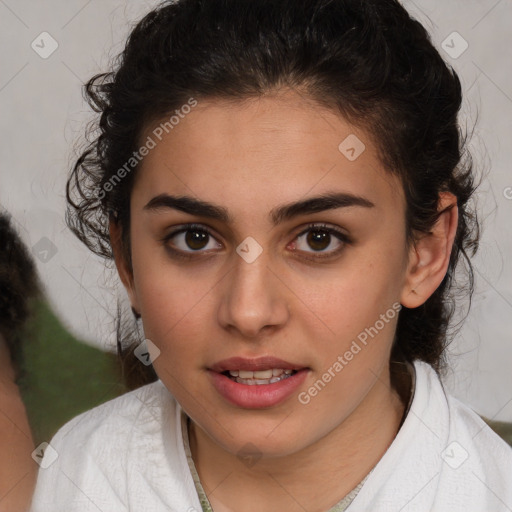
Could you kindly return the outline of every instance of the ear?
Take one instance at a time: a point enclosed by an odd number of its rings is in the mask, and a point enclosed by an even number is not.
[[[435,291],[441,283],[447,272],[458,223],[458,214],[457,199],[452,193],[443,192],[439,194],[438,206],[439,218],[429,233],[422,234],[420,238],[413,243],[409,251],[409,261],[400,301],[402,305],[408,308],[415,308],[421,306]]]
[[[114,257],[115,264],[120,278],[127,292],[132,308],[138,312],[140,311],[137,299],[137,296],[134,284],[133,273],[125,256],[122,243],[122,228],[119,222],[112,217],[109,222],[109,229],[110,239]]]

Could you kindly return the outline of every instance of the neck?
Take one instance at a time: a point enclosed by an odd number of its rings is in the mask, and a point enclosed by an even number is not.
[[[202,485],[215,512],[235,511],[240,512],[253,512],[263,510],[306,510],[319,512],[327,510],[349,493],[376,465],[396,436],[404,414],[405,406],[398,393],[392,386],[388,369],[383,374],[363,400],[344,422],[315,443],[302,450],[282,458],[263,458],[251,467],[242,464],[236,455],[225,450],[192,422],[189,434],[191,451]]]

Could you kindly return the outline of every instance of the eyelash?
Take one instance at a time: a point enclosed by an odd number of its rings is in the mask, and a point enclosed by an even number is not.
[[[352,243],[352,240],[343,232],[333,227],[320,223],[309,223],[307,227],[295,236],[294,241],[304,235],[311,231],[321,231],[335,236],[343,244],[338,249],[324,253],[322,252],[312,253],[316,256],[304,258],[315,261],[328,258],[332,258],[338,255],[344,249],[345,245]],[[205,252],[200,250],[187,252],[178,249],[174,249],[168,245],[168,242],[177,235],[191,231],[199,231],[205,233],[210,237],[216,239],[213,235],[204,225],[196,224],[187,224],[172,232],[160,240],[165,246],[168,251],[175,257],[188,261],[199,258],[198,254]]]

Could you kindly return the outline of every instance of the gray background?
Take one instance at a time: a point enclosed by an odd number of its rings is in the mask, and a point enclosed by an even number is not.
[[[66,177],[87,122],[92,116],[82,97],[81,84],[95,73],[106,70],[110,60],[121,50],[130,27],[157,2],[109,0],[54,0],[50,1],[0,0],[0,109],[1,113],[0,162],[0,202],[13,216],[22,238],[33,251],[52,306],[68,329],[89,343],[111,350],[114,346],[114,308],[117,294],[124,296],[112,271],[105,271],[103,261],[92,255],[73,237],[64,224],[64,188]],[[458,397],[489,418],[512,421],[512,224],[512,142],[511,138],[512,96],[510,53],[512,46],[512,0],[450,0],[444,1],[411,0],[403,2],[406,8],[425,25],[443,56],[458,72],[463,84],[465,97],[461,123],[470,130],[475,126],[470,146],[476,166],[487,173],[477,198],[484,229],[480,253],[474,261],[476,272],[476,289],[470,315],[450,348],[449,361],[452,369],[446,379],[447,387]],[[31,46],[33,40],[39,53],[49,52],[52,42],[43,32],[49,33],[59,47],[45,60]],[[459,56],[464,41],[469,45],[466,51]]]

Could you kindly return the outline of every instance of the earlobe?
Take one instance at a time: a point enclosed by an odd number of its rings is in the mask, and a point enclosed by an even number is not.
[[[139,308],[135,291],[133,276],[133,272],[129,267],[128,263],[125,258],[122,243],[122,229],[119,223],[114,219],[109,220],[109,228],[110,240],[116,267],[120,278],[128,294],[131,304],[132,310],[139,312]]]
[[[444,192],[440,194],[438,204],[439,218],[429,233],[423,234],[412,244],[409,254],[409,259],[405,283],[402,291],[401,304],[406,307],[411,308],[419,307],[432,295],[442,282],[447,272],[458,223],[458,216],[457,199],[452,193]]]

